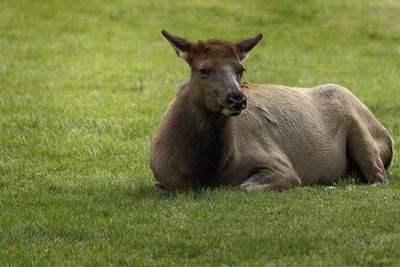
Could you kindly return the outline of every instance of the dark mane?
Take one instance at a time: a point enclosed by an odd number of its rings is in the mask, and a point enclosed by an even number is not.
[[[212,186],[222,168],[228,159],[226,157],[231,154],[232,148],[231,144],[232,140],[231,121],[226,117],[218,113],[212,112],[205,110],[195,110],[187,99],[185,94],[178,96],[175,115],[171,122],[168,132],[170,136],[170,140],[175,140],[173,147],[174,157],[181,160],[181,169],[177,166],[182,176],[193,181],[196,186]]]

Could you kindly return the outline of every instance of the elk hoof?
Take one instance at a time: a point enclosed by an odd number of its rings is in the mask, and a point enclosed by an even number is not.
[[[263,184],[258,182],[254,179],[250,179],[248,180],[240,185],[239,184],[239,188],[247,191],[258,190],[263,190],[271,188],[271,185],[269,184]]]
[[[391,183],[388,181],[379,181],[375,182],[371,185],[374,186],[388,185]]]
[[[326,185],[325,190],[333,190],[337,188],[334,186],[327,186]]]
[[[354,190],[356,186],[352,184],[349,184],[345,186],[344,189],[345,190]]]

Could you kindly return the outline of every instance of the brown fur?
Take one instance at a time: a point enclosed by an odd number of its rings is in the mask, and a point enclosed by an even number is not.
[[[154,137],[151,149],[150,165],[158,184],[170,190],[185,190],[190,188],[207,187],[222,185],[237,185],[245,189],[281,189],[316,183],[331,185],[347,175],[354,174],[369,183],[389,183],[385,171],[391,164],[393,157],[393,142],[389,134],[368,109],[348,90],[340,86],[329,84],[311,88],[293,88],[276,85],[258,85],[240,82],[242,67],[241,61],[262,37],[262,34],[232,45],[228,42],[211,40],[207,42],[191,43],[185,39],[162,31],[165,38],[171,43],[178,55],[190,65],[192,72],[190,79],[182,84],[174,100],[166,112]],[[247,109],[234,110],[227,99],[233,96],[240,97],[244,95],[247,99]]]

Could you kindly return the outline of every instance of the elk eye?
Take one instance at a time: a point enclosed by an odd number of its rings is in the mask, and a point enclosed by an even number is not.
[[[208,73],[205,69],[201,69],[199,70],[202,75],[208,75]]]

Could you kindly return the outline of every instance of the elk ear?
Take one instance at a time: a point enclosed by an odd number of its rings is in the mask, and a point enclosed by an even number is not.
[[[179,57],[187,62],[188,62],[188,56],[191,49],[193,47],[193,43],[183,38],[169,33],[165,30],[164,29],[160,31],[165,40],[169,42],[174,49],[176,53]]]
[[[249,51],[253,49],[258,42],[263,38],[263,35],[261,33],[256,36],[251,38],[240,41],[236,43],[235,44],[235,45],[238,49],[240,53],[240,60],[243,61],[246,57]]]

